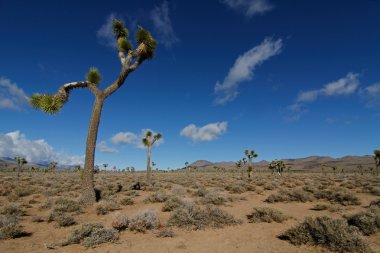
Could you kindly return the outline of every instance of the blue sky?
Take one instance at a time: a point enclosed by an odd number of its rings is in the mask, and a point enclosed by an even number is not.
[[[33,161],[57,160],[62,164],[82,162],[94,96],[86,89],[73,91],[69,101],[58,115],[51,116],[30,108],[26,102],[32,93],[54,93],[62,84],[82,80],[90,67],[95,66],[100,70],[103,78],[100,88],[105,88],[117,77],[120,65],[109,29],[112,18],[123,19],[133,36],[138,24],[150,30],[159,43],[153,60],[147,61],[128,77],[124,86],[106,100],[99,129],[96,163],[107,163],[122,168],[129,166],[145,168],[146,151],[140,147],[140,136],[146,128],[162,133],[165,139],[152,151],[153,160],[163,169],[180,167],[187,161],[202,159],[213,161],[235,161],[241,159],[244,149],[255,149],[259,155],[258,160],[323,155],[335,157],[370,154],[379,145],[380,113],[380,28],[380,1],[368,0],[332,1],[300,1],[250,0],[172,1],[108,1],[104,3],[92,1],[0,1],[0,118],[0,156],[22,155]]]

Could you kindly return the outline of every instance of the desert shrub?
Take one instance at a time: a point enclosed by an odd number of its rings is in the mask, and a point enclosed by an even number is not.
[[[319,211],[327,210],[329,207],[328,205],[322,204],[317,204],[311,208],[310,209],[310,210]]]
[[[346,190],[343,190],[339,188],[332,188],[334,189],[330,189],[322,191],[315,192],[314,195],[317,199],[326,199],[330,201],[332,203],[338,203],[345,206],[350,205],[360,205],[360,201],[358,197],[357,197],[352,193]]]
[[[3,206],[0,210],[0,214],[4,215],[13,216],[21,216],[25,214],[25,212],[20,206],[16,204],[11,203]]]
[[[120,202],[121,205],[132,205],[134,204],[134,200],[130,197],[125,197],[121,199]]]
[[[117,230],[119,231],[127,229],[129,224],[129,220],[128,217],[121,215],[119,216],[117,216],[115,220],[112,221],[112,227]]]
[[[118,210],[120,209],[119,205],[116,201],[112,200],[103,200],[98,203],[96,207],[96,213],[99,215],[104,215],[112,211]]]
[[[378,208],[372,208],[368,210],[367,211],[358,213],[349,217],[346,217],[348,224],[358,227],[361,232],[366,235],[370,235],[380,231],[380,209]]]
[[[371,201],[369,206],[372,207],[380,207],[380,199],[375,200]]]
[[[165,202],[169,197],[169,195],[168,195],[164,192],[163,191],[159,191],[159,192],[154,193],[148,196],[144,201],[144,202],[159,203]]]
[[[298,202],[305,202],[314,200],[312,194],[301,189],[295,189],[290,191],[288,190],[282,190],[282,189],[276,194],[272,194],[266,198],[268,199],[264,200],[269,203],[280,202],[289,202],[293,201]]]
[[[98,229],[102,229],[103,225],[99,223],[84,223],[79,225],[67,235],[65,239],[59,244],[62,246],[66,246],[72,244],[78,244],[85,238],[90,236],[92,232]]]
[[[228,201],[226,197],[223,196],[216,192],[208,192],[204,197],[200,199],[200,203],[202,204],[206,204],[206,205],[210,204],[215,205],[222,205],[226,203]]]
[[[175,210],[169,219],[168,224],[180,227],[197,230],[198,229],[202,229],[209,226],[214,227],[220,228],[226,225],[234,225],[242,223],[231,215],[224,211],[216,207],[208,207],[204,209],[192,204],[187,204]]]
[[[172,196],[165,202],[162,208],[162,211],[165,212],[170,212],[179,207],[183,205],[184,203],[180,198],[176,196]]]
[[[178,185],[174,185],[172,188],[172,193],[175,195],[180,196],[184,196],[186,193],[186,188],[182,186]]]
[[[132,231],[140,232],[144,233],[148,230],[154,229],[155,228],[159,225],[159,221],[157,217],[156,212],[151,210],[146,210],[141,212],[140,212],[131,217],[130,221],[129,222],[129,230]]]
[[[48,209],[52,208],[53,204],[53,200],[52,199],[48,199],[46,202],[41,205],[40,205],[38,209],[41,210]]]
[[[326,216],[314,218],[308,217],[301,223],[295,227],[288,230],[283,234],[278,237],[281,239],[286,240],[295,245],[309,244],[320,245],[333,251],[346,252],[371,252],[371,251],[368,245],[360,236],[356,227],[350,226],[347,224],[346,220],[340,219],[334,219]]]
[[[230,193],[234,193],[238,194],[246,192],[247,190],[243,185],[239,184],[235,184],[231,186],[228,186],[225,188],[226,190],[232,192]]]
[[[23,234],[22,227],[19,223],[17,216],[9,215],[0,215],[0,240],[7,239],[15,238],[20,236]]]
[[[268,183],[263,186],[264,190],[274,190],[276,187],[276,185],[272,183]]]
[[[157,237],[162,238],[170,237],[174,237],[175,235],[174,231],[170,228],[163,228],[165,229],[161,229],[156,235]]]
[[[130,191],[126,191],[124,194],[127,196],[133,197],[140,196],[140,194],[135,190],[128,190]]]
[[[118,231],[114,229],[109,229],[101,228],[99,229],[94,229],[90,235],[90,236],[84,238],[83,243],[84,246],[88,248],[90,247],[94,247],[97,245],[107,242],[114,242],[118,240],[119,239],[119,235]]]
[[[74,217],[69,214],[62,212],[54,210],[49,214],[47,221],[50,222],[54,221],[57,223],[58,227],[65,227],[70,226],[76,224]]]
[[[254,210],[249,214],[247,216],[249,223],[253,223],[264,222],[270,223],[274,221],[274,222],[281,223],[287,219],[289,218],[286,216],[281,212],[277,210],[272,208],[262,207],[257,207],[259,208],[254,208]]]
[[[199,188],[192,194],[195,196],[199,197],[203,197],[209,192],[205,189],[207,188],[202,187],[200,188]]]
[[[79,203],[73,200],[72,200],[65,198],[58,198],[54,203],[54,210],[58,211],[59,212],[80,212],[80,208],[81,210]]]

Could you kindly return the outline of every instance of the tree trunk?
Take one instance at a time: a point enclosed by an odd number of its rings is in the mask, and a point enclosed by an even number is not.
[[[151,170],[150,166],[151,152],[151,148],[152,147],[148,146],[148,150],[147,153],[148,151],[147,164],[147,182],[150,186],[151,182]]]
[[[95,100],[89,126],[88,137],[87,135],[85,158],[84,171],[84,175],[82,184],[82,194],[81,198],[84,204],[90,205],[96,202],[96,198],[94,186],[94,170],[95,152],[98,130],[99,124],[100,122],[102,109],[105,99],[103,95],[98,95]]]

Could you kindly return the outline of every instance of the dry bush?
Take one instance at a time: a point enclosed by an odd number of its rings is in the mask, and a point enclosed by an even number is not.
[[[73,200],[65,198],[58,198],[54,203],[54,210],[58,212],[78,212],[78,214],[81,210],[79,203]]]
[[[115,220],[112,221],[112,227],[117,230],[119,231],[127,229],[129,225],[129,221],[128,217],[122,215],[118,215]]]
[[[10,203],[5,205],[0,209],[0,213],[1,215],[16,216],[20,216],[25,215],[25,211],[19,205],[12,203]]]
[[[156,237],[162,238],[171,237],[171,238],[175,236],[175,235],[174,231],[170,228],[164,228],[160,230],[156,235]]]
[[[121,205],[133,205],[134,203],[134,202],[133,198],[129,197],[125,197],[121,199],[120,202]]]
[[[345,206],[350,205],[360,205],[361,203],[358,197],[353,194],[353,193],[341,188],[334,188],[326,190],[315,192],[314,195],[317,199],[326,199],[330,201],[332,203],[338,203]]]
[[[154,229],[158,227],[159,223],[159,221],[157,217],[156,212],[152,210],[145,210],[143,211],[138,213],[131,217],[129,221],[129,230],[132,231],[140,232],[144,233],[148,230]]]
[[[216,192],[209,192],[202,198],[198,201],[202,204],[209,205],[209,204],[216,205],[224,205],[228,200],[226,197]]]
[[[174,185],[171,190],[172,190],[172,192],[174,195],[181,196],[181,197],[185,195],[187,191],[186,192],[186,188],[180,185]]]
[[[302,202],[313,201],[314,198],[313,198],[312,194],[308,192],[301,189],[288,190],[284,190],[282,189],[276,194],[272,194],[266,198],[268,199],[264,200],[269,203],[280,202],[291,202],[293,201],[298,202]]]
[[[162,207],[162,211],[165,212],[170,212],[183,205],[184,205],[184,203],[180,198],[176,196],[172,196],[166,201]]]
[[[249,214],[247,216],[249,223],[253,223],[264,222],[270,223],[274,221],[274,222],[281,223],[289,218],[286,216],[281,212],[273,208],[261,207],[257,207],[259,208],[254,208],[254,210]]]
[[[117,210],[121,209],[120,208],[119,204],[116,201],[112,200],[103,200],[98,203],[97,204],[96,209],[96,213],[99,215],[104,215],[110,212]]]
[[[22,227],[19,223],[17,216],[11,215],[0,215],[0,240],[7,239],[9,239],[19,237],[23,235]]]
[[[310,209],[310,210],[319,211],[328,210],[329,208],[329,206],[325,204],[317,204],[311,208]]]
[[[169,197],[164,191],[160,191],[155,193],[154,193],[150,195],[146,198],[145,198],[144,202],[147,203],[149,202],[154,203],[161,203],[166,201]]]
[[[380,209],[380,199],[375,200],[371,201],[369,206],[372,207],[379,207]]]
[[[366,235],[370,235],[376,233],[380,230],[380,208],[373,207],[368,210],[364,212],[361,212],[351,216],[347,217],[346,218],[348,222],[349,225],[354,225],[352,226],[358,227],[361,232]]]
[[[93,247],[99,244],[107,242],[114,242],[118,240],[119,236],[117,230],[111,229],[105,229],[102,224],[96,223],[85,223],[80,225],[71,232],[60,244],[62,246],[66,246],[72,244],[77,244],[82,243],[86,247]]]
[[[329,249],[329,250],[341,252],[372,252],[367,243],[361,238],[357,228],[347,224],[346,220],[340,219],[334,219],[326,216],[314,218],[308,217],[301,223],[295,227],[288,230],[283,234],[279,236],[280,239],[289,241],[295,245],[309,244],[320,245]]]
[[[232,225],[241,224],[241,221],[236,219],[228,213],[216,207],[208,207],[204,209],[192,204],[187,204],[175,210],[169,219],[168,224],[174,226],[197,230],[198,229],[202,229],[206,227],[210,227],[221,228],[227,225]]]
[[[62,212],[54,210],[49,214],[47,221],[50,222],[54,221],[56,222],[58,227],[65,227],[70,226],[76,224],[76,222],[73,216],[69,214]]]

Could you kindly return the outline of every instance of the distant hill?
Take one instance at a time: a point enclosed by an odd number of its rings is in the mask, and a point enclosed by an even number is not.
[[[328,170],[332,170],[333,165],[339,170],[343,168],[346,170],[352,170],[357,169],[357,165],[362,165],[365,170],[371,167],[375,168],[374,160],[372,156],[347,156],[340,158],[334,158],[322,156],[311,156],[305,158],[285,159],[281,159],[286,165],[291,167],[291,170],[320,170],[324,166]],[[215,167],[230,169],[236,168],[235,162],[212,162],[204,160],[199,160],[189,165],[201,169],[211,169]],[[253,162],[254,168],[261,169],[268,169],[269,161],[262,160],[258,162]]]
[[[6,157],[2,157],[1,159],[0,157],[0,170],[11,170],[15,168],[17,168],[17,163],[15,159],[13,158]],[[24,165],[23,164],[23,169],[28,169],[32,167],[39,168],[47,168],[49,164],[49,162],[44,162],[42,161],[38,163],[28,163]],[[69,168],[74,169],[75,167],[74,165],[70,166],[60,166],[59,163],[56,169],[64,169]]]

